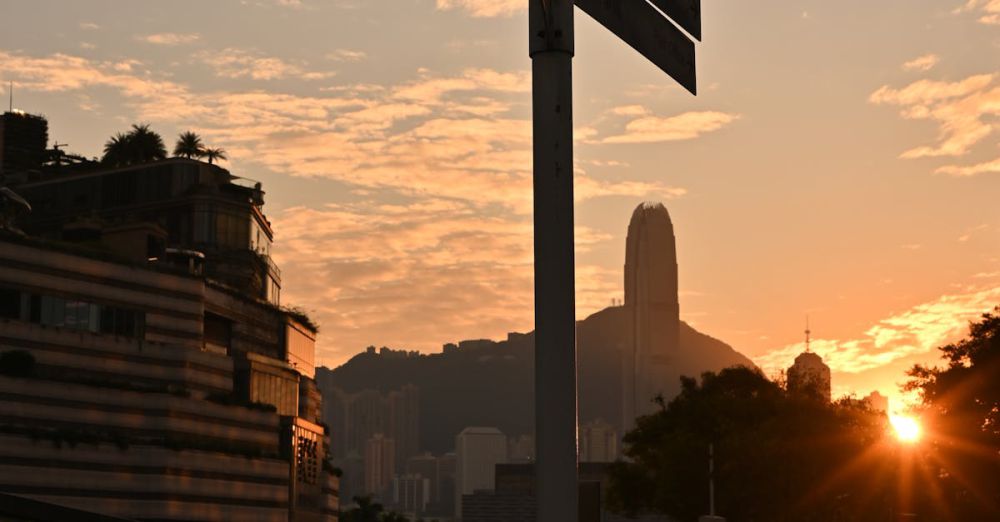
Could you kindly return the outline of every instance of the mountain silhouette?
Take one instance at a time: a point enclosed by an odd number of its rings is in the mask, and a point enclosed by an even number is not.
[[[326,396],[333,387],[349,393],[370,389],[387,392],[411,383],[420,389],[420,448],[437,454],[453,450],[455,435],[467,426],[495,426],[509,436],[533,433],[534,334],[511,333],[505,341],[475,340],[446,345],[442,353],[422,354],[385,348],[362,352],[335,369],[319,368],[316,380]],[[618,306],[607,308],[577,322],[579,414],[581,424],[600,417],[620,428],[622,424],[622,356],[619,350],[630,345],[631,317],[627,308]],[[680,375],[694,376],[736,365],[754,366],[750,360],[723,342],[701,333],[681,321],[679,336],[679,347],[672,362]],[[678,389],[676,384],[667,389]]]

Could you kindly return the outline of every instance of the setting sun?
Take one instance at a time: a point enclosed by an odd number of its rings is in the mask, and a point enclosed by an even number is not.
[[[917,420],[913,417],[897,415],[890,416],[890,422],[897,438],[902,442],[911,443],[916,442],[921,437],[921,428]]]

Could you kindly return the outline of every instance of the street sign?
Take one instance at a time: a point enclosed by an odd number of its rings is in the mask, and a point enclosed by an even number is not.
[[[700,41],[702,37],[701,32],[701,23],[700,0],[649,0],[652,4],[660,10],[683,29],[689,33],[695,38]]]
[[[578,522],[577,420],[573,164],[572,60],[574,52],[574,0],[529,0],[529,52],[532,62],[532,81],[535,309],[535,414],[537,519],[546,522]],[[696,93],[695,54],[693,41],[672,23],[671,19],[700,41],[700,0],[644,0],[575,0],[575,4],[692,92]]]
[[[575,0],[575,4],[585,12],[616,35],[673,78],[690,92],[696,95],[695,48],[694,43],[681,31],[645,0]],[[698,5],[698,0],[654,0],[658,4],[670,5],[691,4]],[[695,19],[697,34],[700,35],[700,19]],[[683,13],[690,13],[689,9],[677,8]]]

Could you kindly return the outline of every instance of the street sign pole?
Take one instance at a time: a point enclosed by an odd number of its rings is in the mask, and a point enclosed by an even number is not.
[[[529,0],[529,52],[532,62],[535,325],[535,418],[536,440],[537,520],[548,522],[578,522],[577,442],[577,394],[576,371],[573,165],[572,83],[572,61],[574,50],[574,0]]]

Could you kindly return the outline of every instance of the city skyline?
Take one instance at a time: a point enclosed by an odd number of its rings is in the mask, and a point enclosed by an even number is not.
[[[832,368],[834,394],[879,390],[893,396],[907,366],[936,359],[933,349],[965,333],[966,322],[1000,302],[998,225],[989,197],[997,187],[996,108],[1000,90],[995,57],[1000,51],[994,2],[929,1],[867,5],[864,17],[822,2],[733,4],[705,3],[705,44],[698,45],[703,92],[693,100],[584,16],[577,17],[578,319],[622,298],[621,275],[628,212],[641,200],[665,201],[675,222],[678,245],[681,319],[728,343],[770,372],[787,367],[802,348],[802,324],[809,313],[816,335],[812,347]],[[14,81],[14,106],[49,117],[51,136],[74,152],[96,156],[107,137],[137,121],[148,122],[167,139],[189,128],[230,152],[232,173],[262,181],[272,194],[266,211],[279,231],[273,248],[291,291],[282,300],[309,310],[323,327],[316,363],[334,366],[371,344],[430,352],[459,339],[490,337],[532,329],[528,92],[524,2],[422,1],[406,2],[233,1],[200,6],[197,18],[176,7],[12,2],[4,7],[11,24],[0,37],[0,89]],[[391,32],[395,39],[370,39],[370,31]]]

